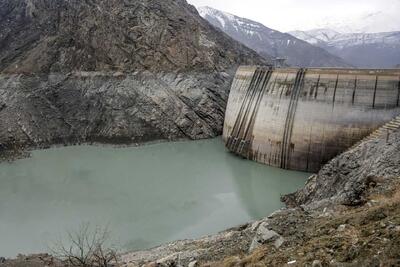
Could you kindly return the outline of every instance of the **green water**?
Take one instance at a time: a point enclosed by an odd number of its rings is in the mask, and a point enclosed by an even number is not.
[[[9,163],[0,164],[0,256],[14,256],[18,253],[33,253],[47,251],[48,246],[67,230],[73,230],[83,223],[89,222],[93,225],[102,226],[108,225],[115,242],[124,250],[144,249],[172,240],[198,237],[216,232],[255,219],[260,219],[282,206],[279,201],[280,195],[294,191],[303,185],[308,174],[272,168],[236,157],[226,151],[221,139],[190,142],[164,143],[140,147],[120,148],[97,146],[80,146],[34,151],[31,158]]]

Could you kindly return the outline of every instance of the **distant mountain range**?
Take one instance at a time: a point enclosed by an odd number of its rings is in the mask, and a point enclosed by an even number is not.
[[[202,7],[198,9],[200,15],[216,27],[220,29],[233,38],[251,48],[269,60],[271,56],[277,58],[285,58],[287,63],[292,66],[315,67],[349,67],[349,64],[339,57],[331,54],[322,48],[311,44],[295,37],[287,33],[283,33],[269,28],[260,23],[224,12],[208,7]]]
[[[357,67],[374,68],[390,68],[394,67],[400,63],[400,31],[379,33],[342,33],[329,29],[315,29],[317,30],[303,31],[294,31],[289,33],[311,44],[324,49],[337,56],[342,58],[347,62]]]
[[[400,1],[396,0],[391,1],[397,1],[397,3],[393,2],[391,6],[387,4],[386,8],[379,8],[374,11],[376,12],[365,12],[364,14],[357,16],[344,18],[336,15],[329,17],[325,18],[324,22],[318,23],[315,28],[322,29],[330,29],[338,32],[345,33],[372,33],[387,32],[398,31],[400,28],[400,16],[398,15],[398,11],[400,8]]]

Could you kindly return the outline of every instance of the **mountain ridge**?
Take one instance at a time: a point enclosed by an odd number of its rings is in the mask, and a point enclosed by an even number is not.
[[[348,62],[358,67],[379,68],[391,68],[400,62],[400,31],[392,32],[370,33],[343,33],[329,29],[313,29],[315,30],[303,31],[294,31],[290,33],[298,38],[325,49],[331,53],[343,58]]]
[[[390,32],[397,31],[400,26],[400,20],[397,13],[396,14],[396,9],[400,8],[400,2],[397,1],[397,3],[392,3],[391,8],[384,7],[380,9],[371,10],[358,15],[353,17],[334,17],[330,16],[326,17],[324,22],[319,23],[315,28],[326,28],[334,30],[343,33],[373,33]]]
[[[312,46],[312,45],[289,34],[280,32],[269,28],[258,22],[244,18],[209,7],[198,7],[200,15],[212,24],[226,33],[233,38],[243,43],[268,59],[272,57],[279,58],[286,58],[289,65],[305,67],[351,67],[340,58],[330,54],[322,48]]]

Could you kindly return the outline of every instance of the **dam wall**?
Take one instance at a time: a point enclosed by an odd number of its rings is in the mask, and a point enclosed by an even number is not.
[[[243,157],[272,166],[288,169],[312,172],[318,171],[321,166],[362,139],[387,122],[400,115],[400,70],[324,69],[326,68],[303,69],[293,68],[281,69],[253,66],[243,66],[238,69],[232,85],[227,107],[223,137],[227,148],[232,152]]]

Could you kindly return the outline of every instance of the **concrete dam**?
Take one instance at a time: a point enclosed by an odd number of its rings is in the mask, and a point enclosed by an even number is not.
[[[234,79],[229,97],[224,127],[223,137],[227,148],[232,152],[245,158],[269,165],[286,169],[315,172],[331,159],[343,152],[385,124],[400,115],[400,70],[378,70],[332,69],[319,68],[307,69],[290,68],[282,69],[274,69],[269,67],[249,66],[242,66],[238,70]]]

